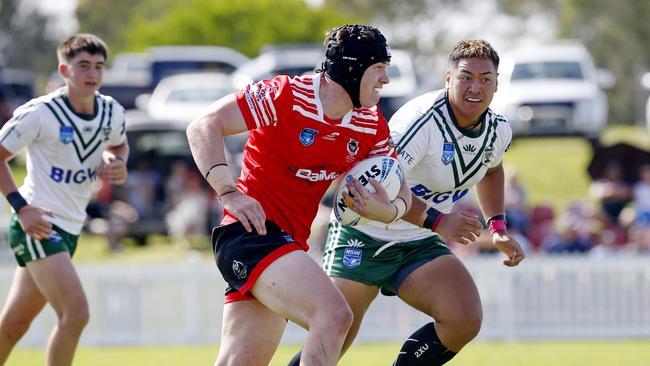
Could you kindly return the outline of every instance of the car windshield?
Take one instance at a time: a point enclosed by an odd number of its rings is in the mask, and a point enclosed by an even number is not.
[[[542,79],[585,79],[579,63],[575,62],[537,62],[535,63],[523,63],[515,64],[512,74],[511,80]]]
[[[187,88],[185,89],[179,89],[171,91],[166,99],[166,103],[193,102],[201,102],[210,103],[230,93],[232,89],[218,88]]]

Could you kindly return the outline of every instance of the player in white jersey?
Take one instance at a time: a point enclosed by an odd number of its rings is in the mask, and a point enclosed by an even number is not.
[[[14,211],[9,230],[10,243],[18,263],[12,285],[0,318],[0,365],[4,364],[14,346],[27,330],[30,324],[48,302],[58,315],[58,323],[51,334],[47,348],[46,365],[71,365],[80,335],[89,318],[87,299],[71,260],[86,216],[85,210],[90,198],[93,181],[100,175],[113,184],[123,184],[127,179],[126,162],[129,151],[125,133],[124,109],[113,99],[98,93],[107,56],[107,48],[102,40],[91,34],[77,34],[63,41],[56,50],[59,62],[58,70],[65,81],[65,86],[45,96],[34,99],[17,109],[12,118],[0,131],[0,189],[6,196]],[[7,162],[24,147],[27,152],[27,174],[23,184],[18,190]]]
[[[501,160],[511,141],[512,133],[508,122],[488,108],[497,87],[498,53],[486,42],[479,39],[459,42],[450,54],[445,89],[431,92],[411,100],[392,117],[389,126],[413,196],[412,207],[403,219],[388,225],[372,221],[356,227],[346,227],[335,221],[331,221],[322,266],[346,298],[354,313],[354,321],[344,345],[344,350],[349,347],[357,333],[364,314],[380,290],[386,295],[397,295],[409,305],[431,316],[436,321],[420,328],[405,341],[394,365],[443,365],[479,332],[482,314],[479,295],[471,276],[459,259],[453,255],[442,239],[469,244],[480,235],[482,224],[477,217],[466,212],[451,212],[454,203],[474,187],[484,216],[487,220],[494,245],[508,257],[502,262],[508,266],[516,266],[525,256],[519,244],[506,233],[504,210],[504,178]]]

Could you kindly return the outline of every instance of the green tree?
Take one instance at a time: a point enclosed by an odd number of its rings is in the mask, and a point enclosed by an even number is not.
[[[0,53],[6,66],[30,70],[39,73],[45,73],[54,69],[57,63],[55,52],[58,41],[51,38],[51,32],[47,29],[51,26],[49,17],[41,13],[36,8],[20,7],[20,0],[3,0],[0,4]]]
[[[106,42],[112,55],[129,49],[130,40],[133,35],[131,28],[135,18],[155,20],[165,16],[173,7],[187,7],[187,1],[163,0],[78,0],[76,14],[79,24],[79,31],[96,34]]]
[[[175,45],[180,44],[219,45],[233,48],[249,56],[255,56],[264,44],[282,43],[321,42],[327,29],[346,23],[363,21],[362,17],[355,15],[346,16],[332,6],[311,7],[303,0],[184,0],[180,1],[162,0],[141,0],[137,1],[119,0],[80,0],[77,12],[81,30],[95,33],[105,38],[114,52],[127,50],[132,51],[141,51],[152,45]],[[104,15],[111,14],[110,18]]]
[[[347,0],[325,0],[325,4],[329,5],[348,13],[365,14],[373,19],[380,20],[388,20],[386,21],[412,19],[425,13],[427,9],[435,8],[445,2],[453,2],[455,1],[435,0],[415,0],[405,1],[383,0],[357,0],[353,1]]]
[[[459,11],[465,6],[464,1],[452,0],[412,0],[406,1],[384,0],[324,0],[326,4],[338,9],[345,13],[366,14],[385,34],[393,47],[406,48],[421,54],[433,55],[448,50],[452,41],[449,35],[449,29],[443,25],[446,18]]]
[[[125,0],[78,0],[76,15],[78,20],[80,32],[96,34],[106,42],[109,48],[109,52],[113,54],[126,48],[127,39],[125,30],[131,21],[133,12],[138,3],[137,1]]]

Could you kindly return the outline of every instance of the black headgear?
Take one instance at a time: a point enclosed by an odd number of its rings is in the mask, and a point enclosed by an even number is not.
[[[360,100],[360,85],[362,77],[366,69],[371,65],[380,62],[390,61],[391,56],[389,47],[384,36],[375,28],[369,26],[351,25],[345,25],[336,30],[346,28],[349,32],[345,39],[338,42],[334,39],[329,40],[326,46],[326,58],[322,64],[322,70],[329,78],[338,83],[344,88],[349,95],[355,107],[361,107]],[[375,39],[368,39],[361,36],[362,31],[369,31],[374,33]]]

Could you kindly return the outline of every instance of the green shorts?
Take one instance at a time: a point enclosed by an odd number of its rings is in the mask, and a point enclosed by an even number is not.
[[[337,222],[330,222],[326,243],[323,255],[323,268],[329,277],[339,277],[380,287],[384,295],[396,295],[401,284],[407,276],[419,267],[435,258],[452,253],[440,238],[436,235],[424,239],[405,242],[389,242],[375,239],[349,226],[344,226]]]
[[[11,217],[9,228],[9,242],[16,258],[19,266],[24,267],[27,262],[41,259],[59,252],[68,252],[72,258],[75,252],[79,235],[71,234],[54,225],[49,238],[45,240],[35,240],[25,234],[17,219],[15,212]]]

